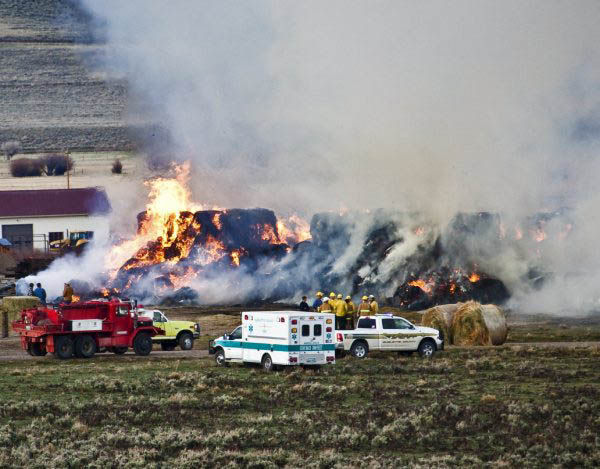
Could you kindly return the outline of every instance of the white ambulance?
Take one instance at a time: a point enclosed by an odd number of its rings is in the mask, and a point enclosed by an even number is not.
[[[266,312],[242,312],[242,324],[231,332],[216,339],[209,344],[209,353],[214,354],[217,365],[224,366],[231,362],[259,363],[267,372],[283,365],[322,365],[335,363],[335,352],[336,342],[333,314],[292,311],[270,311]]]

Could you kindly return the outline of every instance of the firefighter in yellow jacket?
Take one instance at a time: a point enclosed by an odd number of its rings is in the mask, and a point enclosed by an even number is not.
[[[378,313],[379,311],[378,303],[376,301],[374,295],[370,295],[369,298],[371,313],[372,314],[374,315]]]
[[[336,298],[336,294],[333,292],[332,291],[329,295],[329,302],[333,311],[335,311],[336,304],[337,302]]]
[[[343,296],[339,293],[333,307],[333,309],[336,315],[336,330],[344,330],[346,327],[346,322],[347,306],[343,299]]]
[[[356,309],[354,304],[352,301],[351,296],[346,296],[345,301],[347,309],[346,318],[346,328],[349,330],[353,330],[355,327],[355,315]]]
[[[358,312],[359,316],[368,316],[371,314],[371,310],[370,305],[368,301],[368,297],[367,296],[363,296],[362,298],[362,302],[360,304],[358,308]]]
[[[332,308],[330,304],[329,303],[329,298],[325,297],[324,299],[323,297],[323,303],[319,306],[318,311],[319,312],[326,313],[330,313],[332,312]]]

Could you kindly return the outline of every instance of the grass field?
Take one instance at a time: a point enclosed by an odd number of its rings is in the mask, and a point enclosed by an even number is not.
[[[256,368],[233,366],[225,369],[215,368],[211,359],[132,359],[125,356],[60,362],[53,359],[0,363],[0,466],[117,467],[196,467],[212,465],[254,467],[395,467],[409,465],[420,467],[466,466],[470,467],[541,466],[591,467],[600,465],[600,369],[597,365],[600,355],[598,347],[566,350],[518,348],[451,350],[425,362],[419,358],[381,355],[361,361],[347,358],[318,371],[297,369],[267,374]]]

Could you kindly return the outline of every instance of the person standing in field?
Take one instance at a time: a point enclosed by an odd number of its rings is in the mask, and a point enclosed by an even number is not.
[[[346,323],[347,305],[343,298],[342,294],[338,294],[333,310],[335,311],[336,317],[336,330],[344,330],[346,327]]]
[[[310,311],[309,304],[308,306],[307,300],[307,296],[303,296],[302,299],[302,300],[299,305],[299,307],[300,311],[304,311],[306,312]]]
[[[345,299],[346,307],[347,307],[346,322],[346,328],[349,330],[353,330],[355,327],[355,313],[356,311],[354,303],[352,301],[351,296],[347,296]]]
[[[379,309],[377,301],[375,299],[374,295],[370,295],[369,299],[370,303],[371,314],[377,314],[379,311]]]
[[[315,311],[319,311],[319,307],[323,304],[322,297],[323,297],[323,293],[319,291],[316,294],[316,298],[313,303],[312,308]]]
[[[359,306],[358,309],[359,316],[368,316],[371,314],[371,310],[370,305],[368,301],[368,297],[363,295],[362,300],[362,301]]]
[[[27,296],[35,296],[34,293],[34,283],[29,283],[28,288]]]
[[[33,295],[39,298],[42,305],[46,307],[47,303],[46,301],[47,295],[45,289],[42,288],[41,283],[37,283],[37,288],[33,291]]]
[[[65,283],[64,285],[63,296],[63,302],[69,305],[72,301],[73,296],[74,292],[72,287],[71,287],[69,283]]]
[[[329,303],[329,298],[325,297],[323,300],[323,301],[318,310],[318,312],[327,313],[331,313],[332,311],[331,305]]]

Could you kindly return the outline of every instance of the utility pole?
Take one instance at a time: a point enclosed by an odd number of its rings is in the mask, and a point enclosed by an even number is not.
[[[69,153],[68,148],[64,153],[66,157],[67,171],[67,189],[70,189],[70,176],[69,157]]]

